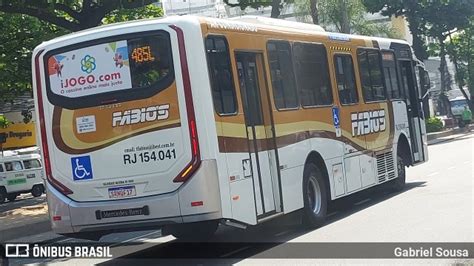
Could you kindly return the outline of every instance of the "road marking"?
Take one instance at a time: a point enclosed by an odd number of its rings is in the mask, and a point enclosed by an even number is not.
[[[282,232],[281,232],[277,234],[274,235],[277,236],[277,237],[288,233],[292,230],[287,230]]]
[[[457,167],[455,166],[450,166],[452,167],[448,167],[447,170],[453,169]]]
[[[433,173],[426,175],[429,177],[434,176],[440,173],[438,172],[433,172]]]
[[[161,228],[160,230],[157,230],[147,234],[139,236],[126,240],[122,241],[118,243],[112,244],[110,247],[120,246],[118,245],[122,244],[127,243],[144,237],[154,234],[158,232],[161,232]]]
[[[225,258],[223,257],[227,257],[236,253],[240,252],[249,248],[250,248],[250,246],[246,246],[241,248],[230,252],[222,255],[219,257]]]
[[[463,164],[467,164],[471,162],[472,161],[467,161],[463,162]]]
[[[355,205],[360,205],[365,203],[371,200],[370,197],[369,199],[365,199],[354,204]]]

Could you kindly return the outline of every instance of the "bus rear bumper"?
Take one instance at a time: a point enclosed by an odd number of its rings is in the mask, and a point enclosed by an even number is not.
[[[222,218],[216,160],[203,160],[199,169],[191,178],[176,191],[160,195],[110,201],[88,202],[76,202],[65,196],[47,182],[47,195],[50,218],[53,231],[58,234],[69,235],[80,238],[82,234],[96,237],[116,232],[135,231],[153,229],[158,229],[165,225],[179,223],[186,223],[218,219]],[[123,210],[133,210],[134,215],[123,217],[108,217],[104,212],[116,212]]]

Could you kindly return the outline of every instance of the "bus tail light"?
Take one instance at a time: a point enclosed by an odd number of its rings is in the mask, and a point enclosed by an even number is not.
[[[191,89],[188,65],[187,64],[187,58],[184,41],[184,35],[182,29],[174,25],[169,26],[176,31],[177,35],[180,59],[183,82],[185,97],[186,106],[188,118],[188,125],[191,145],[192,157],[191,162],[180,172],[178,176],[174,178],[173,182],[177,183],[187,181],[195,172],[199,167],[201,162],[196,124],[192,93]]]
[[[203,201],[193,201],[195,202],[191,202],[191,206],[194,207],[203,206],[203,204],[204,206]]]
[[[46,177],[50,184],[63,194],[66,195],[73,194],[73,191],[61,183],[57,180],[53,178],[52,173],[51,165],[47,140],[45,121],[43,101],[42,94],[39,58],[44,50],[40,50],[35,57],[35,66],[36,82],[37,94],[38,106],[39,120],[41,139],[43,158],[43,164],[45,169]]]

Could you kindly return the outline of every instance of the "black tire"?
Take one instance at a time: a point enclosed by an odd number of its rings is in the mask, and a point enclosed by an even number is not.
[[[406,165],[404,161],[402,156],[399,153],[397,156],[397,165],[398,177],[394,180],[392,181],[392,185],[391,187],[393,191],[399,192],[403,190],[405,186],[406,182]]]
[[[4,203],[7,197],[7,194],[5,188],[1,187],[0,188],[0,204]]]
[[[38,197],[42,195],[44,192],[44,186],[42,185],[34,185],[31,191],[31,193],[34,197]]]
[[[162,229],[163,235],[171,234],[176,238],[180,240],[187,241],[205,241],[210,239],[215,233],[218,227],[219,222],[214,220],[212,221],[208,221],[192,223],[181,224],[171,225],[166,227]]]
[[[15,201],[15,200],[19,194],[15,193],[10,193],[12,194],[8,194],[7,197],[8,201],[11,202]]]
[[[0,243],[0,266],[7,266],[9,265],[8,258],[6,256],[6,251],[4,247]]]
[[[303,217],[303,224],[311,228],[315,228],[319,227],[323,225],[326,219],[328,201],[327,203],[327,188],[323,172],[318,166],[312,163],[310,163],[305,166],[303,180],[303,198],[304,202]]]

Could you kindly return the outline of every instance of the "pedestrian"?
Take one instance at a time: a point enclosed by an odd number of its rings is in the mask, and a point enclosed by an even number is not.
[[[468,106],[464,106],[464,109],[462,113],[462,127],[463,127],[470,124],[472,120],[472,114]]]

